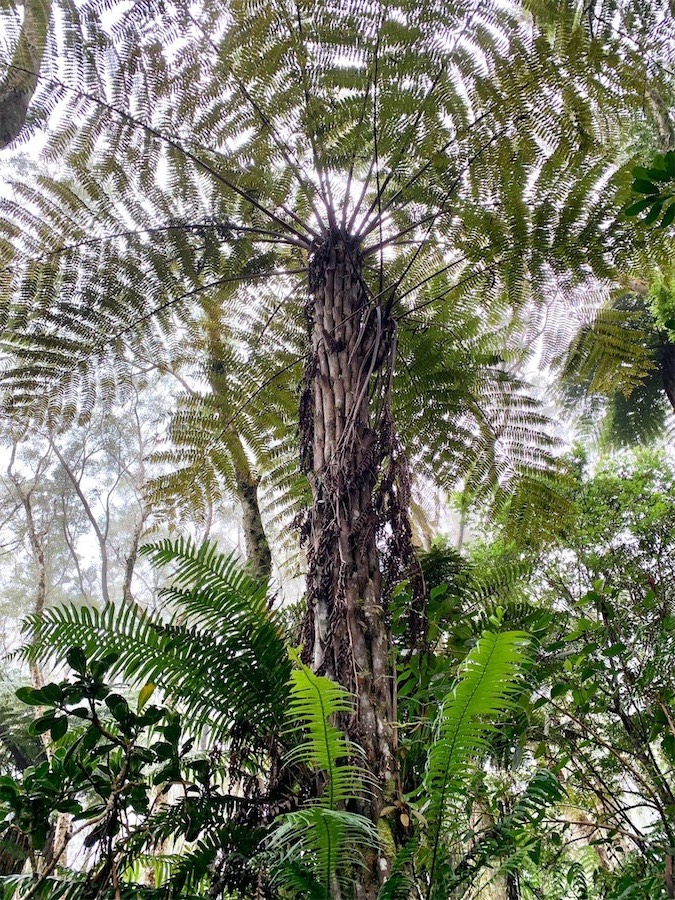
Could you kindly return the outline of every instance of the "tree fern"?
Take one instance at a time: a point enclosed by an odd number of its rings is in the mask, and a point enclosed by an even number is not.
[[[636,289],[626,294],[626,288],[615,291],[609,306],[599,309],[590,321],[579,327],[564,358],[562,373],[564,394],[569,402],[577,403],[580,395],[590,401],[601,396],[606,401],[601,437],[608,445],[621,446],[638,440],[644,442],[654,439],[664,429],[672,387],[669,373],[672,368],[673,347],[666,332],[657,326],[646,292],[646,286],[636,281]]]
[[[158,0],[146,0],[121,13],[110,30],[90,26],[104,50],[45,75],[55,103],[68,101],[67,114],[50,118],[43,159],[59,166],[59,174],[16,185],[2,208],[2,280],[6,309],[4,407],[15,417],[60,428],[130,383],[138,364],[173,365],[183,337],[201,333],[209,303],[225,314],[213,317],[225,331],[257,303],[258,286],[279,297],[271,319],[299,318],[303,332],[297,358],[283,350],[279,332],[257,343],[244,333],[242,406],[278,406],[271,385],[291,371],[299,392],[300,468],[312,500],[302,530],[307,552],[307,613],[303,626],[307,658],[359,696],[345,729],[362,747],[377,786],[367,807],[373,821],[395,773],[395,703],[392,643],[382,585],[382,539],[391,536],[388,559],[405,566],[413,557],[407,516],[411,482],[406,451],[445,487],[461,478],[473,497],[516,495],[512,510],[523,520],[533,501],[546,507],[556,448],[551,430],[516,370],[527,357],[521,336],[539,330],[551,292],[567,294],[592,275],[606,279],[645,250],[618,222],[630,166],[623,123],[640,113],[645,89],[655,82],[653,66],[614,25],[654,20],[625,8],[598,11],[612,20],[599,29],[577,2],[447,4],[444,0],[327,3],[239,0],[223,6],[178,4],[167,16]],[[236,607],[234,637],[219,635],[227,661],[250,660],[251,710],[269,680],[261,663],[268,628]],[[279,504],[299,496],[281,459]],[[182,630],[170,622],[162,639],[178,658]],[[384,860],[373,854],[366,897],[371,900]],[[286,421],[273,446],[283,456],[290,446]],[[672,48],[660,39],[654,56],[664,65]],[[343,810],[325,810],[327,821],[340,822]],[[488,713],[502,696],[485,693]],[[210,638],[194,633],[207,657]],[[210,585],[202,598],[218,608]],[[179,585],[175,599],[193,596]],[[238,349],[233,327],[226,344]],[[440,365],[427,365],[439,347]]]

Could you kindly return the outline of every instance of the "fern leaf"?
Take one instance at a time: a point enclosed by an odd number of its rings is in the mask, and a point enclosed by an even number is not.
[[[331,720],[352,713],[352,698],[344,688],[323,676],[318,676],[299,662],[291,677],[288,710],[289,731],[299,739],[299,743],[287,755],[288,762],[305,765],[322,786],[317,800],[307,807],[280,817],[268,843],[268,848],[276,858],[274,879],[288,888],[310,890],[309,895],[329,899],[336,884],[347,884],[353,876],[360,855],[366,848],[378,846],[377,830],[366,817],[344,810],[345,802],[361,797],[367,776],[365,770],[349,761],[361,752]]]
[[[489,733],[495,729],[500,716],[513,707],[516,694],[520,688],[523,666],[526,660],[525,648],[528,638],[523,632],[486,632],[466,658],[457,684],[443,704],[436,725],[436,738],[430,750],[424,787],[428,800],[425,806],[425,815],[430,824],[429,879],[431,897],[439,890],[434,883],[443,850],[444,834],[448,828],[448,836],[456,833],[457,822],[462,820],[461,809],[469,773],[488,749]]]

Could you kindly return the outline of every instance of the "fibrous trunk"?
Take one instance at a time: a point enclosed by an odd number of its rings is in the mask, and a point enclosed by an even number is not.
[[[302,463],[312,488],[312,504],[306,531],[308,567],[307,584],[308,605],[303,634],[305,660],[315,669],[347,687],[355,695],[355,715],[344,725],[350,738],[364,749],[369,767],[381,788],[362,810],[376,820],[385,795],[392,792],[395,773],[395,692],[390,635],[383,606],[378,534],[382,524],[381,493],[383,463],[392,450],[380,407],[387,388],[382,366],[391,359],[393,333],[378,303],[369,302],[362,277],[359,245],[345,235],[333,232],[315,254],[310,265],[310,297],[308,323],[311,347],[301,411]]]

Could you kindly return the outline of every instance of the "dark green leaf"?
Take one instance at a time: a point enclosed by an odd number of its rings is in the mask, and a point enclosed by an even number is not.
[[[36,719],[31,725],[31,729],[34,734],[43,734],[50,730],[55,720],[55,717],[53,713],[49,713]]]
[[[60,740],[67,732],[68,728],[68,718],[65,716],[61,716],[55,719],[50,729],[51,738],[54,741]]]
[[[649,225],[653,224],[661,213],[663,202],[656,202],[652,208],[643,221],[645,225]]]
[[[632,185],[632,191],[647,194],[659,194],[659,188],[650,181],[642,179],[636,179]]]
[[[58,703],[64,700],[64,692],[62,687],[55,683],[48,683],[41,688],[40,692],[45,699],[50,703]]]
[[[85,674],[87,662],[85,654],[81,647],[76,646],[69,649],[66,655],[66,659],[69,666],[79,674],[83,675]]]
[[[101,736],[101,733],[97,726],[91,725],[86,732],[82,741],[83,748],[87,750],[92,750],[95,746]]]
[[[670,175],[668,171],[664,168],[650,168],[646,170],[647,172],[647,178],[653,181],[666,181],[670,180]]]
[[[44,705],[45,699],[39,691],[29,687],[25,686],[20,688],[16,691],[16,695],[19,700],[27,705],[36,706]]]
[[[671,202],[664,214],[663,219],[659,227],[664,229],[670,226],[675,220],[675,202]]]
[[[635,202],[625,209],[624,214],[629,217],[635,216],[646,209],[652,206],[652,204],[657,201],[651,197],[643,198]]]

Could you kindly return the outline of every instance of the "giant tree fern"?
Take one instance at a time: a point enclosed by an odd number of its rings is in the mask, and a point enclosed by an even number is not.
[[[241,404],[263,399],[268,387],[294,367],[301,391],[299,426],[301,468],[311,491],[311,506],[302,530],[307,550],[307,614],[302,635],[306,660],[353,691],[358,702],[348,735],[362,746],[369,769],[379,782],[369,808],[374,821],[383,805],[382,788],[393,776],[395,699],[392,689],[391,646],[382,590],[381,545],[386,539],[394,578],[412,558],[407,517],[410,475],[404,449],[417,440],[428,468],[446,478],[462,474],[479,489],[507,486],[518,475],[542,497],[541,460],[526,444],[532,425],[542,425],[528,398],[501,401],[501,387],[486,390],[478,367],[469,392],[454,394],[442,370],[427,384],[414,369],[445,332],[453,350],[461,345],[449,311],[460,302],[491,332],[535,319],[553,285],[564,290],[592,271],[605,276],[631,248],[614,239],[613,221],[626,171],[617,165],[622,112],[639,108],[648,67],[612,24],[589,26],[580,5],[480,3],[472,7],[438,2],[324,3],[235,1],[226,6],[181,4],[163,17],[154,3],[136,5],[116,21],[98,83],[49,76],[55,98],[69,101],[67,115],[53,118],[45,154],[62,165],[61,179],[20,187],[3,206],[3,279],[7,298],[7,407],[15,414],[43,414],[53,425],[132,376],[134,353],[162,361],[173,354],[176,327],[192,329],[204,320],[196,296],[234,311],[255,302],[255,286],[263,281],[280,296],[277,317],[299,310],[306,331],[298,361],[249,345],[243,358],[266,369]],[[485,416],[474,393],[497,399],[498,416]],[[491,364],[509,383],[509,354],[500,352]],[[478,448],[467,464],[462,458],[465,436]],[[118,259],[116,244],[135,247],[136,253]],[[432,398],[439,384],[445,393],[441,411]],[[434,322],[431,311],[446,308],[449,318]],[[412,373],[420,388],[400,387]],[[148,210],[165,209],[160,221]]]

